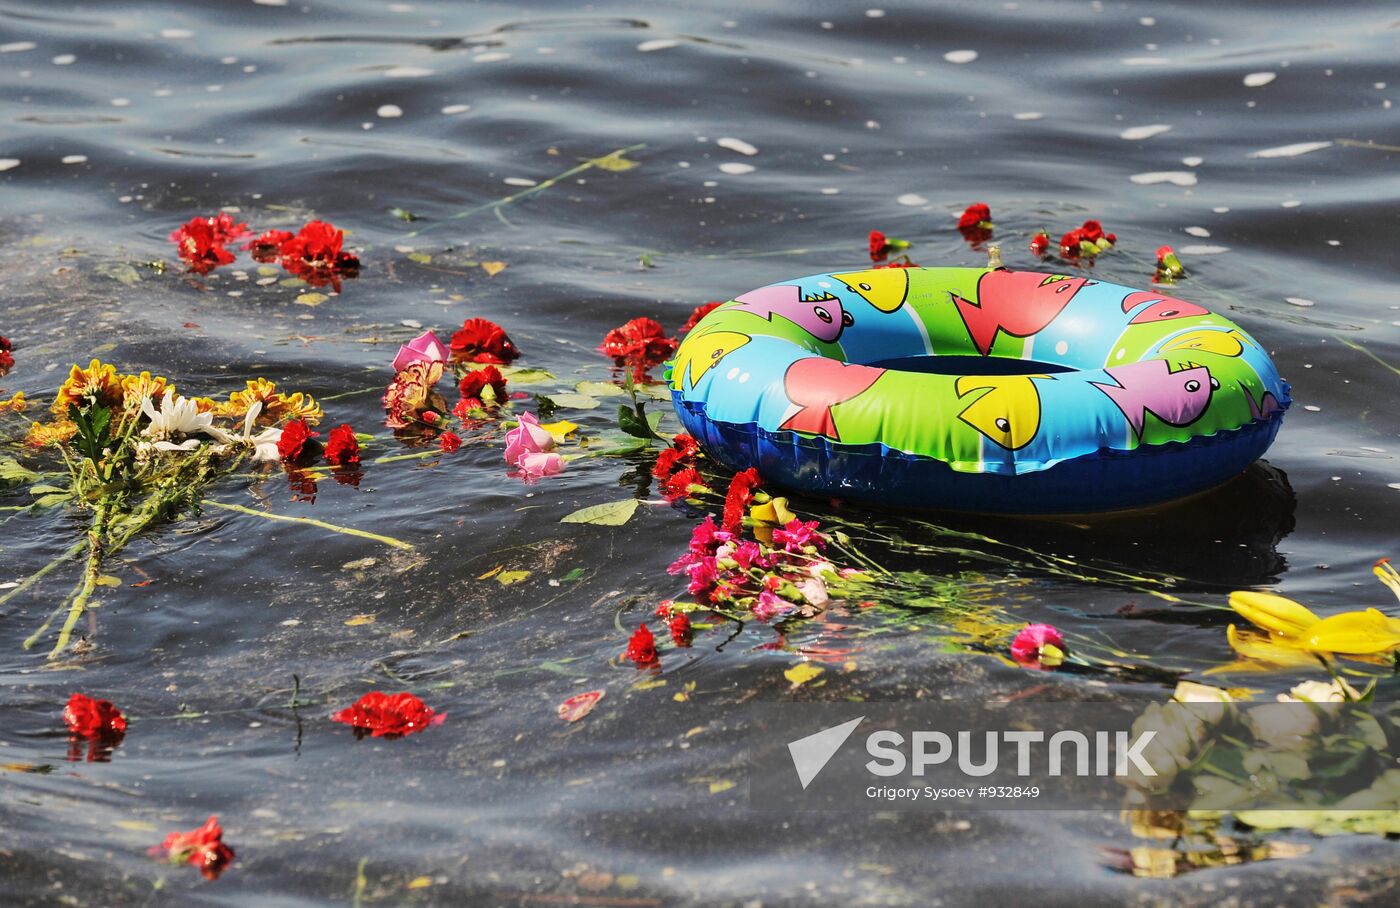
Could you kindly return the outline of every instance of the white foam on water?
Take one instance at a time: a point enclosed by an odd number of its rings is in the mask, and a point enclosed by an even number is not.
[[[1248,74],[1243,77],[1243,84],[1247,87],[1261,87],[1270,83],[1276,79],[1276,73],[1272,72],[1256,72]]]
[[[944,58],[947,62],[960,65],[970,63],[977,60],[979,55],[977,51],[970,49],[960,49],[945,53]]]
[[[752,156],[758,154],[758,148],[748,142],[738,138],[732,137],[721,137],[714,143],[719,147],[724,148],[731,151],[748,156]]]
[[[403,116],[403,111],[399,106],[391,104],[381,105],[377,110],[377,115],[382,118],[398,118]]]
[[[1200,244],[1183,246],[1179,250],[1180,253],[1188,255],[1213,255],[1225,253],[1230,251],[1230,247],[1219,245]]]
[[[1019,112],[1012,115],[1014,120],[1025,121],[1032,121],[1039,120],[1044,118],[1044,114],[1040,112],[1032,112]]]
[[[432,75],[435,71],[426,67],[404,66],[397,66],[384,71],[384,75],[389,78],[418,78]]]
[[[641,52],[653,52],[673,48],[678,46],[679,42],[671,39],[655,39],[638,43],[637,50]]]
[[[915,193],[906,193],[897,197],[896,202],[901,205],[911,207],[918,207],[928,204],[928,200],[924,197]]]
[[[1149,172],[1131,175],[1130,181],[1139,185],[1150,185],[1166,183],[1184,187],[1194,186],[1198,182],[1196,174],[1184,171],[1163,171],[1159,172]]]
[[[1316,303],[1312,300],[1299,297],[1286,297],[1285,302],[1298,307],[1307,308],[1315,307]]]
[[[1200,165],[1204,162],[1204,158],[1197,156],[1188,156],[1181,159],[1182,164],[1189,167],[1196,167]]]
[[[726,162],[719,165],[718,169],[724,173],[732,175],[742,175],[754,172],[756,168],[754,165],[741,162]]]
[[[507,185],[525,187],[532,187],[538,185],[537,181],[532,179],[519,177],[508,177],[502,181]]]
[[[446,106],[441,109],[442,114],[451,116],[461,114],[469,111],[472,107],[467,104],[455,104]]]
[[[0,158],[0,172],[8,171],[17,167],[22,163],[20,159],[8,158]]]
[[[1125,129],[1120,134],[1120,138],[1129,141],[1136,141],[1145,140],[1169,131],[1172,127],[1166,124],[1151,124]]]
[[[1287,157],[1294,157],[1331,147],[1333,143],[1329,141],[1316,141],[1312,142],[1304,142],[1274,147],[1250,153],[1248,157],[1258,159],[1267,159]]]
[[[1211,235],[1209,230],[1205,228],[1197,226],[1189,226],[1184,228],[1184,232],[1194,237],[1203,238],[1207,238]]]

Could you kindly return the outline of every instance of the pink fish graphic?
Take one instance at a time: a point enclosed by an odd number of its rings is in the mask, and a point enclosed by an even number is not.
[[[771,320],[775,313],[793,322],[818,339],[827,342],[836,342],[844,328],[853,324],[853,316],[844,310],[839,298],[828,292],[803,296],[797,285],[773,285],[748,292],[735,298],[740,305],[735,307]]]
[[[1146,303],[1152,304],[1129,320],[1131,324],[1140,324],[1210,314],[1208,310],[1196,304],[1151,291],[1136,291],[1127,295],[1122,302],[1122,311],[1126,313]]]
[[[856,364],[844,364],[838,361],[822,357],[800,359],[790,365],[784,376],[784,388],[789,398],[800,408],[782,423],[778,429],[823,436],[836,440],[841,440],[831,410],[832,406],[854,399],[866,391],[884,374],[885,370]]]
[[[1272,392],[1264,391],[1261,398],[1256,402],[1254,395],[1246,385],[1240,384],[1250,408],[1252,417],[1256,420],[1266,419],[1276,412],[1282,411],[1283,407]]]
[[[1168,362],[1161,360],[1148,360],[1104,370],[1116,384],[1091,382],[1106,394],[1123,413],[1140,441],[1146,416],[1149,412],[1165,423],[1178,427],[1189,425],[1198,419],[1209,405],[1213,392],[1220,385],[1205,366],[1196,366],[1173,372]]]

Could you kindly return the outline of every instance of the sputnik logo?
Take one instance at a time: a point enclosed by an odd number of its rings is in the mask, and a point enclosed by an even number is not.
[[[839,725],[831,727],[788,743],[788,749],[803,790],[805,790],[865,718],[862,716]]]

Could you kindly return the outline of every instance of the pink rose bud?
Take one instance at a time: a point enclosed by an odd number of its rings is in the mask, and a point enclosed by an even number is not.
[[[446,362],[449,356],[449,351],[438,339],[430,329],[405,345],[401,345],[392,365],[396,373],[415,362]]]
[[[525,479],[536,479],[561,473],[564,467],[564,460],[557,453],[543,453],[533,452],[523,454],[517,464]]]
[[[553,436],[539,425],[537,417],[530,413],[522,413],[518,420],[518,427],[508,431],[506,437],[505,460],[512,465],[521,465],[522,458],[527,455],[548,453],[556,447],[556,442]]]

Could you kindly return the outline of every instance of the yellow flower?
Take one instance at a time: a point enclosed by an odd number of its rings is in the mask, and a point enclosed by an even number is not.
[[[1253,624],[1272,633],[1291,638],[1296,638],[1321,619],[1302,605],[1284,597],[1269,593],[1248,591],[1237,591],[1230,594],[1229,603],[1234,610]]]
[[[26,435],[25,444],[35,448],[41,448],[65,442],[73,437],[77,431],[77,427],[75,423],[65,418],[61,418],[50,423],[33,422]]]
[[[150,372],[144,371],[137,375],[126,375],[120,376],[123,392],[123,401],[126,408],[133,411],[139,408],[143,399],[148,398],[159,400],[167,390],[174,392],[176,387],[161,376],[152,376]]]
[[[59,415],[66,415],[70,407],[75,404],[83,406],[89,403],[95,403],[107,406],[116,406],[122,402],[124,393],[121,380],[112,366],[104,364],[94,358],[85,370],[74,364],[68,378],[60,388],[51,407],[52,412]]]
[[[16,413],[22,413],[27,407],[27,403],[24,392],[17,392],[8,400],[0,401],[0,411],[8,411]]]
[[[1400,648],[1400,619],[1392,618],[1374,608],[1345,612],[1322,619],[1297,602],[1273,594],[1258,592],[1233,592],[1229,600],[1232,608],[1255,625],[1271,633],[1266,646],[1235,634],[1232,626],[1229,636],[1231,646],[1242,654],[1269,659],[1261,652],[1265,648],[1276,653],[1279,648],[1294,647],[1312,653],[1334,653],[1357,656],[1382,654]],[[1400,599],[1400,576],[1385,558],[1372,567],[1377,577]]]
[[[1373,567],[1373,571],[1380,581],[1385,585],[1400,599],[1400,575],[1390,563],[1390,559],[1386,558],[1378,561]]]
[[[779,526],[784,526],[798,517],[788,509],[787,499],[783,497],[774,497],[768,501],[750,508],[750,515],[756,521],[760,523]]]
[[[1227,630],[1227,639],[1231,648],[1242,657],[1283,667],[1317,666],[1316,656],[1290,642],[1277,642],[1266,635],[1248,631],[1239,631],[1234,624],[1230,624]]]
[[[305,419],[308,423],[317,424],[325,414],[311,396],[298,392],[288,395],[278,392],[274,383],[262,378],[246,381],[246,390],[231,392],[229,401],[219,407],[219,415],[236,418],[242,418],[256,402],[263,405],[258,421],[261,425],[274,424],[293,419]]]
[[[1354,655],[1385,653],[1400,646],[1400,619],[1392,619],[1373,607],[1360,612],[1354,611],[1331,616],[1318,622],[1310,628],[1303,643],[1309,650]]]

